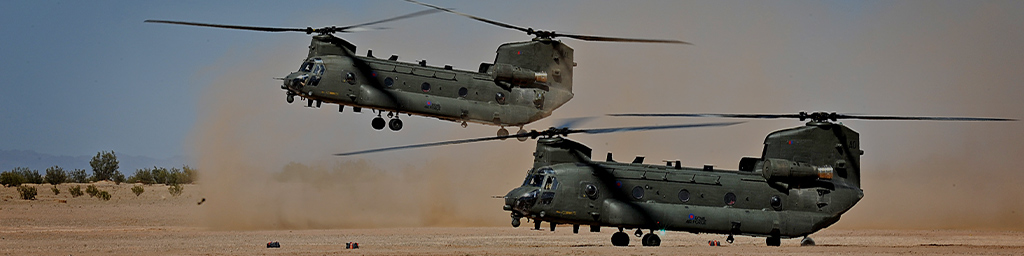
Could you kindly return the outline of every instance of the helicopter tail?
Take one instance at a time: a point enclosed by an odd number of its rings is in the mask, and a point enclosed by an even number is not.
[[[538,39],[530,41],[508,43],[501,45],[498,49],[494,64],[482,66],[480,71],[489,73],[494,77],[496,82],[514,90],[530,91],[528,96],[523,98],[531,101],[540,109],[548,112],[553,111],[572,99],[572,72],[575,65],[573,58],[573,49],[556,40],[544,39]]]

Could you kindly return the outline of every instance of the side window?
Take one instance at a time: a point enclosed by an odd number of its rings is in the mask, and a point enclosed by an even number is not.
[[[553,176],[548,176],[544,186],[545,191],[546,190],[553,190],[557,189],[558,184],[557,179]]]

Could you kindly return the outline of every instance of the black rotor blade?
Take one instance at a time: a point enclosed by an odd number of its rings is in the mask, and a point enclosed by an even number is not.
[[[535,138],[541,136],[554,136],[558,135],[562,136],[575,133],[581,133],[596,134],[620,132],[657,130],[721,126],[727,126],[741,123],[743,122],[727,122],[723,123],[709,123],[691,124],[673,125],[651,126],[623,127],[617,128],[583,129],[574,130],[570,129],[562,129],[552,128],[547,130],[539,131],[534,130],[523,134],[512,134],[504,136],[498,136],[456,140],[390,147],[335,154],[335,156],[347,156],[370,153],[407,149],[428,147],[469,143],[525,137],[530,138]]]
[[[420,16],[433,13],[440,12],[440,10],[424,10],[416,12],[395,17],[366,23],[348,26],[338,28],[339,32],[348,32],[352,30],[352,29],[383,23],[404,19]]]
[[[307,28],[291,28],[269,27],[242,26],[238,25],[232,25],[212,24],[206,23],[188,22],[180,21],[158,20],[146,20],[143,22],[152,23],[159,23],[172,24],[183,25],[196,26],[209,27],[230,29],[247,30],[267,32],[301,32],[305,33],[307,30]]]
[[[566,34],[558,33],[551,31],[546,31],[534,30],[531,28],[526,28],[506,23],[496,21],[459,12],[450,9],[428,4],[413,0],[406,0],[406,1],[443,11],[466,17],[483,22],[501,27],[517,30],[532,35],[543,38],[566,37],[572,38],[585,41],[622,42],[655,43],[693,44],[687,42],[676,40],[654,39],[648,39],[626,38],[584,35]]]
[[[551,36],[556,37],[562,36],[586,41],[615,42],[626,42],[649,43],[666,43],[681,44],[694,45],[688,42],[678,40],[656,39],[625,38],[613,37],[596,36],[582,35],[566,34],[558,33],[553,32]]]
[[[1017,121],[1016,119],[998,118],[990,118],[968,117],[935,117],[913,116],[882,116],[860,115],[853,115],[837,114],[836,119],[850,119],[873,120],[913,120],[936,121]]]
[[[509,24],[491,20],[467,14],[455,11],[451,9],[441,7],[412,0],[406,0],[406,1],[417,4],[443,11],[451,13],[469,18],[483,22],[502,27],[517,30],[528,33],[532,32],[529,29]]]
[[[818,118],[822,120],[852,119],[869,120],[906,120],[929,121],[1017,121],[1016,119],[998,118],[962,117],[936,117],[914,116],[888,116],[843,114],[820,112],[812,113],[790,114],[728,114],[706,113],[639,113],[617,114],[608,114],[609,116],[632,117],[702,117],[725,118],[740,118],[763,119],[791,118],[800,119],[813,119]]]

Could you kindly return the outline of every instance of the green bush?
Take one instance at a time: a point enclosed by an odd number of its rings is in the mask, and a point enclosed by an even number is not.
[[[135,173],[126,180],[131,183],[153,184],[155,183],[152,170],[148,168],[142,169],[137,169]]]
[[[37,194],[37,190],[34,186],[20,185],[17,189],[22,199],[27,200],[34,200]]]
[[[121,183],[125,181],[125,177],[123,174],[118,171],[119,172],[115,172],[112,176],[112,180],[114,181],[116,185],[120,185]]]
[[[59,195],[60,191],[56,186],[53,186],[51,189],[51,190],[54,194],[55,195]]]
[[[169,192],[171,195],[176,197],[182,194],[183,188],[184,187],[179,184],[174,184],[169,187],[168,188]]]
[[[97,193],[97,197],[105,201],[109,201],[111,199],[111,195],[106,191],[100,191]]]
[[[92,168],[93,174],[92,180],[95,181],[108,180],[112,180],[118,171],[119,165],[116,155],[113,151],[110,152],[102,151],[97,153],[97,155],[92,158],[89,163]]]
[[[78,185],[71,187],[69,190],[72,196],[75,197],[82,196],[83,194],[83,193],[80,186]]]
[[[144,192],[144,188],[140,185],[136,185],[131,188],[132,192],[138,196]]]
[[[47,168],[45,172],[44,181],[49,184],[54,185],[60,184],[66,182],[68,178],[66,173],[64,169],[58,166],[52,166],[54,167]]]
[[[189,165],[184,165],[182,169],[181,175],[178,179],[179,184],[194,184],[198,177],[198,174],[196,170],[188,166]]]
[[[20,185],[26,182],[26,179],[18,172],[11,171],[9,172],[4,172],[0,173],[0,184],[6,187],[15,187]]]
[[[83,169],[76,169],[70,172],[70,181],[76,183],[87,183],[88,181],[88,176],[85,170]]]
[[[90,185],[86,188],[85,192],[91,197],[95,197],[99,192],[98,188],[94,185]]]
[[[15,167],[11,172],[17,173],[24,178],[24,183],[39,184],[43,184],[43,179],[37,170],[31,170],[25,167]]]

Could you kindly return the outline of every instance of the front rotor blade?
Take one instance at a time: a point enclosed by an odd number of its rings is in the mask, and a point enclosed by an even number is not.
[[[625,127],[615,128],[587,129],[573,130],[568,133],[577,133],[575,132],[593,134],[614,133],[619,132],[644,131],[670,129],[692,128],[705,127],[728,126],[742,123],[744,122],[725,122],[721,123],[711,123],[689,124],[674,125],[652,126]]]
[[[388,22],[404,19],[420,16],[433,13],[440,12],[440,10],[424,10],[404,15],[386,19],[371,22],[360,24],[342,27],[338,28],[338,32],[356,32],[361,30],[354,30],[357,28]]]
[[[243,26],[235,25],[210,24],[208,23],[187,22],[179,21],[157,20],[146,20],[143,22],[154,23],[159,23],[172,24],[183,25],[196,26],[209,27],[230,29],[245,30],[268,32],[307,32],[308,28],[290,28],[268,27]]]
[[[608,116],[631,117],[702,117],[725,118],[748,118],[763,119],[786,118],[799,118],[799,115],[789,114],[726,114],[704,113],[696,113],[692,114],[680,113],[629,113],[627,114],[608,114]]]
[[[511,138],[524,137],[524,135],[515,134],[511,135],[468,139],[464,139],[447,141],[428,143],[400,146],[382,148],[367,150],[336,154],[334,156],[347,156],[371,153],[387,151],[407,149],[430,147],[436,146],[460,144],[479,142],[494,140],[498,140]]]
[[[528,29],[513,25],[483,18],[459,12],[450,9],[437,6],[420,2],[413,0],[406,0],[406,1],[417,4],[443,11],[455,14],[476,20],[498,26],[511,29],[518,30],[524,32],[529,33],[532,32]]]
[[[552,37],[556,37],[561,36],[587,41],[615,42],[626,42],[649,43],[666,43],[681,44],[694,45],[688,42],[678,40],[656,39],[627,38],[613,37],[597,36],[581,35],[565,34],[557,33],[552,33]]]
[[[873,120],[907,120],[930,121],[1017,121],[1016,119],[996,118],[961,117],[934,117],[912,116],[880,116],[858,115],[853,115],[837,114],[836,119],[850,119]]]

